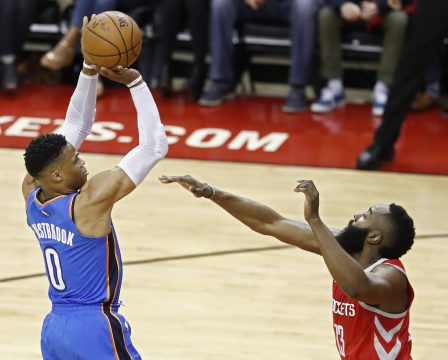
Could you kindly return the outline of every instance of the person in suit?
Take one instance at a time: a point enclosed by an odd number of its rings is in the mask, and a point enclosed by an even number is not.
[[[362,170],[377,170],[382,164],[392,161],[395,155],[394,146],[400,135],[400,131],[421,83],[422,83],[428,67],[439,52],[442,42],[448,31],[448,2],[444,0],[419,0],[414,14],[410,21],[408,34],[405,39],[403,50],[397,68],[394,80],[385,109],[383,120],[374,135],[372,143],[357,157],[356,168]],[[400,0],[388,0],[390,6],[400,8],[402,4]]]

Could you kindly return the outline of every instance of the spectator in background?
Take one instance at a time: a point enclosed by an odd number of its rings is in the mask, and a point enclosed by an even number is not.
[[[98,14],[105,11],[116,10],[128,11],[140,5],[144,5],[147,1],[143,0],[75,0],[73,12],[71,18],[71,23],[68,31],[56,45],[53,49],[42,56],[41,61],[41,65],[46,68],[54,71],[58,71],[72,64],[74,59],[75,53],[80,41],[82,24],[84,16],[90,17],[93,14]],[[98,80],[97,91],[97,96],[101,96],[104,91],[104,86],[102,82]]]
[[[319,99],[311,105],[312,112],[322,113],[329,112],[338,107],[345,105],[345,94],[342,79],[343,75],[340,32],[341,28],[374,30],[382,27],[384,35],[383,50],[379,66],[376,83],[373,92],[373,100],[372,113],[376,116],[382,116],[398,59],[408,22],[408,13],[414,9],[414,0],[403,0],[404,8],[395,10],[388,5],[386,0],[369,1],[359,0],[348,1],[344,0],[325,0],[326,5],[319,11],[319,36],[321,55],[321,74],[327,81],[327,85],[322,89]]]
[[[290,25],[291,49],[291,65],[289,75],[289,92],[283,108],[283,112],[298,112],[306,110],[307,104],[304,88],[310,81],[309,77],[312,72],[313,60],[313,52],[315,48],[316,14],[320,6],[321,0],[211,0],[210,47],[212,59],[209,71],[210,86],[199,100],[200,105],[211,106],[220,105],[224,100],[234,96],[235,82],[233,63],[234,46],[232,41],[234,25],[238,21],[275,21]]]
[[[169,96],[172,91],[170,61],[175,45],[177,33],[181,30],[184,23],[185,13],[187,21],[188,28],[192,37],[192,48],[194,59],[189,78],[186,83],[185,88],[192,94],[195,99],[199,97],[202,91],[206,75],[206,57],[208,50],[209,6],[209,0],[163,0],[161,6],[160,40],[155,55],[153,75],[157,82],[157,86],[164,96]]]
[[[16,70],[16,63],[18,55],[26,39],[30,25],[35,15],[37,2],[36,0],[2,0],[0,3],[0,88],[8,92],[12,93],[16,91],[18,86],[18,82]]]
[[[400,134],[401,127],[409,111],[412,102],[429,66],[440,50],[442,42],[448,31],[448,0],[419,0],[416,11],[411,20],[409,29],[394,79],[394,81],[386,107],[383,120],[380,126],[376,131],[373,141],[358,157],[356,167],[362,170],[375,170],[384,163],[393,160],[395,154],[394,145]],[[388,0],[390,6],[398,9],[403,5],[400,0]]]
[[[411,109],[414,111],[425,111],[435,107],[439,105],[439,100],[441,93],[441,86],[440,82],[441,74],[440,59],[437,55],[437,59],[429,66],[427,70],[424,82],[425,82],[423,91],[421,91],[411,105]]]

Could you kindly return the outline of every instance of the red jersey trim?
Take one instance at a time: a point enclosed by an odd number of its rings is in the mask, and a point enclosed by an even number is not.
[[[377,261],[366,268],[365,267],[364,272],[371,272],[374,268],[388,260],[390,260],[386,258],[382,258],[378,260]]]
[[[393,267],[395,268],[404,274],[406,277],[407,279],[407,275],[405,271],[400,267],[396,265],[390,263],[386,263],[383,265],[388,265]]]
[[[388,318],[397,319],[404,317],[408,313],[408,309],[405,311],[401,313],[397,314],[385,312],[377,308],[367,304],[359,301],[360,306],[367,310],[383,316]],[[403,268],[400,267],[396,265],[390,263],[386,263],[389,259],[385,258],[381,258],[373,264],[368,267],[363,271],[367,272],[371,272],[377,266],[382,264],[391,266],[403,273],[406,277],[407,279],[407,275]]]
[[[397,319],[404,317],[407,314],[408,310],[405,311],[405,312],[397,314],[389,313],[383,311],[375,307],[374,307],[362,302],[359,302],[360,306],[367,310],[383,316],[388,318]]]

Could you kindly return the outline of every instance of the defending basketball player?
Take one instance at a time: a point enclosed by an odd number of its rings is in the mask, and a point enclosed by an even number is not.
[[[44,320],[41,336],[41,347],[43,358],[50,360],[79,359],[141,359],[131,341],[131,330],[129,324],[118,311],[120,304],[120,292],[123,273],[119,247],[111,216],[115,203],[133,191],[144,179],[149,172],[166,154],[168,145],[157,107],[148,88],[137,70],[120,67],[110,70],[85,63],[69,105],[64,124],[57,134],[45,134],[31,141],[25,152],[25,165],[28,172],[23,182],[22,190],[26,203],[27,223],[35,233],[43,254],[47,274],[50,285],[48,294],[52,304],[52,310]],[[98,174],[87,181],[88,172],[79,156],[78,149],[90,132],[94,120],[98,72],[105,77],[128,86],[137,112],[139,144],[123,158],[116,167]]]
[[[272,236],[281,241],[322,256],[327,267],[333,278],[333,298],[332,305],[335,340],[341,359],[361,360],[411,359],[411,338],[409,332],[409,312],[414,296],[404,268],[399,258],[407,252],[413,244],[415,233],[413,221],[402,207],[394,204],[373,206],[363,213],[354,216],[345,229],[341,230],[329,229],[322,221],[319,214],[319,194],[313,182],[309,180],[300,180],[294,191],[305,194],[304,215],[306,223],[285,218],[270,208],[254,201],[215,188],[208,184],[200,182],[190,176],[161,176],[160,181],[165,184],[176,182],[196,196],[210,199],[240,221],[258,233]]]

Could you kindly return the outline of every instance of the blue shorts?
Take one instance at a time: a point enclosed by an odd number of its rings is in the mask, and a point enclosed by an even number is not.
[[[41,349],[44,360],[108,360],[125,359],[140,360],[141,358],[131,342],[131,328],[123,316],[118,313],[118,306],[112,308],[95,305],[60,305],[54,304],[51,312],[46,317],[43,324],[41,336]]]

